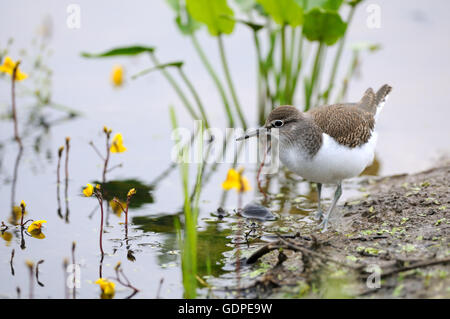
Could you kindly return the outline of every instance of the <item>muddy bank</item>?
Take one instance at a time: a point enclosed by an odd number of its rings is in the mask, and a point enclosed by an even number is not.
[[[240,296],[259,298],[287,298],[291,297],[320,298],[450,298],[450,246],[449,242],[450,228],[450,165],[445,165],[414,175],[401,175],[375,178],[371,177],[362,180],[360,185],[364,192],[363,196],[340,204],[335,219],[331,221],[332,228],[324,235],[315,229],[315,223],[301,224],[297,234],[287,235],[283,234],[272,242],[257,249],[247,258],[247,267],[253,270],[264,267],[266,271],[240,290]]]

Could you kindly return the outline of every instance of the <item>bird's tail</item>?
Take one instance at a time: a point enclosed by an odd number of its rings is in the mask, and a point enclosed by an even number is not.
[[[374,115],[375,119],[377,118],[383,107],[388,96],[392,89],[393,88],[385,83],[376,93],[371,88],[367,89],[364,95],[358,105],[360,107],[366,111]]]
[[[387,84],[385,84],[379,89],[375,95],[375,103],[376,107],[375,120],[377,119],[388,98],[390,93],[392,89],[392,87]]]

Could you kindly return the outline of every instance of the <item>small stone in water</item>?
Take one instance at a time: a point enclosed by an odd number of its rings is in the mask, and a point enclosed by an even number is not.
[[[251,203],[245,206],[241,211],[241,215],[246,218],[259,220],[263,221],[270,220],[274,220],[275,216],[271,213],[269,209],[263,206],[257,204]]]

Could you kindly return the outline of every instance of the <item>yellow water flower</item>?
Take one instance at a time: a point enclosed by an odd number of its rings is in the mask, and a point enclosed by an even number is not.
[[[9,219],[9,222],[12,224],[16,225],[20,222],[22,215],[22,208],[19,206],[14,206],[12,210],[12,213]],[[25,209],[24,216],[28,214],[28,213]]]
[[[117,133],[113,138],[110,150],[113,153],[121,153],[126,151],[127,149],[123,144],[123,138],[121,133]]]
[[[25,208],[26,207],[26,203],[22,200],[20,204],[21,208]]]
[[[87,197],[88,197],[92,196],[94,188],[91,184],[88,183],[86,187],[86,188],[83,189],[83,194]]]
[[[137,189],[134,188],[130,189],[127,195],[127,197],[130,197],[136,194],[136,190]]]
[[[0,66],[0,72],[3,72],[8,74],[12,76],[13,71],[17,63],[18,62],[15,62],[8,56],[4,58],[3,65]],[[15,78],[16,81],[21,81],[27,78],[29,76],[25,73],[21,72],[19,68],[17,68]]]
[[[39,239],[44,239],[45,237],[45,236],[42,231],[42,224],[48,222],[45,220],[39,220],[32,222],[32,224],[28,227],[27,232],[33,237]]]
[[[102,296],[101,294],[102,299],[112,299],[115,293],[115,283],[107,279],[101,278],[100,278],[94,283],[100,285],[100,288],[102,292]]]
[[[102,189],[101,188],[100,184],[96,184],[95,188],[98,190]]]
[[[124,69],[122,65],[114,65],[111,74],[111,80],[112,84],[116,87],[122,86],[123,82],[124,73]]]
[[[245,176],[242,175],[243,171],[243,169],[236,170],[232,168],[228,171],[228,172],[226,180],[222,183],[222,188],[226,190],[235,189],[239,192],[245,192],[251,190],[251,188],[250,184],[248,180]]]
[[[31,223],[27,230],[27,232],[31,233],[33,231],[37,230],[41,230],[42,226],[43,223],[47,223],[47,221],[45,220],[36,220]]]
[[[112,129],[107,127],[108,126],[104,126],[103,129],[104,133],[109,134],[112,132]]]
[[[6,246],[9,246],[11,243],[13,237],[12,233],[8,232],[2,232],[1,235],[1,237],[5,240],[6,244]]]
[[[109,201],[110,206],[114,213],[120,218],[123,211],[122,206],[123,208],[126,204],[122,202],[118,201],[120,202],[118,203],[113,199],[114,200]]]

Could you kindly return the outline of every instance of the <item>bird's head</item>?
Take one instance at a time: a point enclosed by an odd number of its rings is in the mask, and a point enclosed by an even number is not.
[[[264,126],[257,129],[249,132],[244,136],[237,139],[238,141],[246,139],[254,136],[258,136],[264,134],[271,134],[271,129],[277,129],[280,136],[287,134],[293,130],[295,126],[294,124],[300,121],[304,118],[303,113],[299,111],[299,110],[292,106],[279,106],[273,110],[269,115]]]

